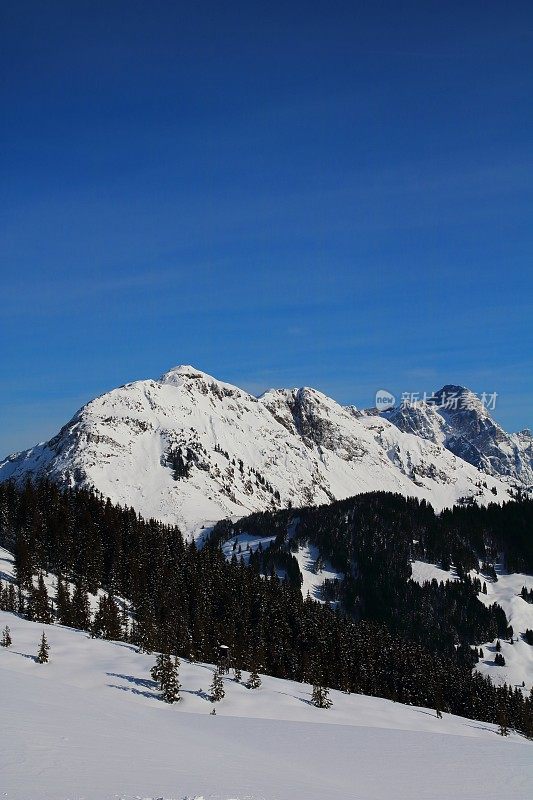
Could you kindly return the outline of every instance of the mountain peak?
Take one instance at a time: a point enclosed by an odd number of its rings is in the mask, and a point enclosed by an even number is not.
[[[470,389],[461,385],[447,384],[435,393],[434,405],[438,406],[440,412],[449,413],[472,412],[481,417],[488,417],[490,416],[486,407],[484,400]]]
[[[484,473],[509,480],[514,480],[530,486],[533,476],[533,462],[530,437],[529,433],[509,434],[490,416],[491,401],[497,397],[487,393],[477,394],[464,386],[447,384],[425,401],[420,401],[387,411],[383,415],[401,430],[442,445],[456,456],[468,462]]]
[[[184,378],[199,379],[216,382],[215,378],[191,365],[180,364],[172,368],[163,374],[159,380],[162,383],[170,383],[175,381],[180,378]]]

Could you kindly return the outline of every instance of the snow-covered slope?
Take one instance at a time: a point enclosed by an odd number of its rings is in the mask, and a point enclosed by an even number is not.
[[[324,602],[323,585],[326,580],[343,580],[342,574],[335,570],[330,563],[321,558],[317,547],[309,543],[305,545],[299,545],[297,550],[293,551],[298,563],[302,579],[301,591],[304,597],[308,596],[320,602]],[[269,548],[276,538],[275,536],[260,537],[244,533],[239,533],[222,544],[222,551],[228,561],[234,556],[248,565],[250,555],[260,547],[264,550]],[[282,568],[276,567],[276,573],[279,578],[284,578],[286,574]],[[0,549],[0,567],[1,563],[1,547]],[[331,605],[337,605],[335,600]]]
[[[493,682],[500,685],[504,683],[518,687],[525,683],[524,692],[529,693],[533,688],[533,647],[527,643],[524,632],[528,629],[533,630],[533,604],[528,603],[520,595],[523,586],[533,591],[533,576],[519,573],[506,573],[501,566],[497,564],[496,569],[499,580],[495,581],[479,573],[471,572],[472,577],[479,577],[487,589],[487,593],[480,592],[478,598],[487,606],[496,603],[502,607],[513,630],[513,641],[500,639],[501,652],[505,660],[505,667],[494,663],[497,641],[487,642],[481,645],[484,657],[476,665],[477,670],[489,676]],[[415,561],[412,565],[412,579],[420,583],[434,579],[438,581],[457,580],[457,575],[453,569],[449,571],[425,562]]]
[[[203,798],[207,800],[352,800],[411,800],[416,797],[426,800],[501,800],[527,800],[533,793],[533,744],[514,734],[502,739],[492,725],[445,714],[440,721],[432,710],[405,706],[377,698],[331,692],[333,707],[327,711],[310,705],[310,686],[263,676],[262,688],[253,691],[225,676],[226,697],[216,705],[216,717],[206,695],[213,676],[212,666],[181,661],[180,674],[182,701],[172,706],[161,702],[149,672],[156,656],[140,655],[129,645],[92,639],[85,633],[60,626],[43,626],[0,611],[0,629],[9,624],[13,641],[11,649],[0,648],[0,792],[7,800],[131,800]],[[43,629],[51,646],[49,664],[36,664],[34,657]]]
[[[447,385],[435,394],[431,402],[418,401],[386,412],[382,415],[395,424],[402,431],[412,433],[429,441],[441,444],[451,452],[477,467],[481,471],[491,475],[513,479],[526,486],[533,486],[533,436],[527,428],[519,433],[509,434],[493,420],[484,404],[474,393],[461,386]]]
[[[523,586],[533,590],[533,576],[517,573],[509,574],[499,569],[497,582],[486,580],[487,594],[479,593],[479,599],[487,605],[498,603],[504,610],[508,620],[513,629],[513,642],[501,639],[501,653],[505,659],[505,667],[493,664],[496,653],[496,641],[486,643],[482,646],[484,657],[477,665],[478,670],[490,676],[494,683],[501,684],[505,682],[515,687],[524,682],[526,693],[533,689],[533,646],[529,645],[525,639],[525,629],[533,630],[533,606],[520,597],[520,592]]]
[[[472,496],[481,503],[508,498],[509,486],[497,478],[482,476],[476,467],[450,452],[440,441],[403,431],[383,416],[356,413],[313,389],[275,390],[257,398],[236,387],[217,380],[189,366],[179,366],[156,380],[137,381],[111,391],[86,404],[52,440],[0,462],[0,480],[11,478],[21,482],[29,476],[45,475],[66,484],[94,487],[115,502],[130,505],[144,515],[179,524],[185,532],[196,532],[205,524],[227,516],[240,517],[252,511],[294,505],[317,504],[371,490],[387,490],[426,499],[438,509]]]

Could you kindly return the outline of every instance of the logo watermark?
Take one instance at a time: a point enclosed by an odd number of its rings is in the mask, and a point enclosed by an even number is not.
[[[471,407],[473,399],[477,399],[484,409],[491,411],[495,409],[498,396],[498,392],[481,392],[443,391],[438,393],[432,392],[402,392],[399,404],[400,408],[410,407],[414,408],[424,405],[431,405],[437,408],[449,410],[465,410]],[[375,399],[375,407],[380,411],[390,410],[396,406],[396,397],[388,390],[381,389],[376,392]]]
[[[375,406],[379,411],[383,411],[388,410],[394,407],[396,403],[396,398],[391,392],[381,389],[376,392],[375,399]]]

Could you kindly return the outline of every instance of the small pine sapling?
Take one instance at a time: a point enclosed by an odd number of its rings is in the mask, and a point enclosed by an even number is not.
[[[218,702],[222,700],[225,696],[225,692],[223,680],[217,669],[215,670],[212,683],[210,689],[211,702]]]
[[[250,673],[249,678],[247,684],[247,688],[252,689],[256,689],[260,688],[261,684],[261,679],[257,670],[254,666]]]
[[[156,662],[150,671],[151,676],[154,681],[158,684],[160,684],[161,679],[164,669],[165,654],[159,654],[156,659]]]
[[[44,632],[43,632],[38,652],[36,659],[37,663],[41,664],[49,662],[49,654],[50,648],[45,636]]]
[[[329,691],[327,687],[317,684],[313,686],[312,701],[311,701],[316,707],[326,709],[330,708],[332,706],[332,702],[329,696]]]
[[[179,692],[181,687],[178,678],[178,668],[179,662],[176,658],[173,662],[169,655],[167,656],[164,662],[163,671],[160,680],[163,701],[171,704],[177,702],[181,699]]]
[[[2,637],[0,641],[0,645],[7,648],[12,645],[12,638],[11,638],[9,626],[6,625],[2,633]]]

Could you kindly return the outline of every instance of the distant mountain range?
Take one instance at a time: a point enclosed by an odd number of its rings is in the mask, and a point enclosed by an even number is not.
[[[509,435],[492,418],[475,395],[464,387],[446,386],[429,402],[408,405],[381,413],[345,407],[312,388],[269,390],[259,398],[189,366],[177,366],[157,380],[149,379],[126,384],[85,404],[53,439],[0,461],[0,480],[22,481],[44,475],[66,486],[90,486],[118,503],[133,507],[145,516],[177,524],[190,534],[224,517],[241,517],[253,511],[322,503],[377,489],[425,499],[438,510],[456,503],[502,501],[533,485],[533,438],[530,431]],[[441,400],[452,391],[461,398],[456,407],[447,407]]]

